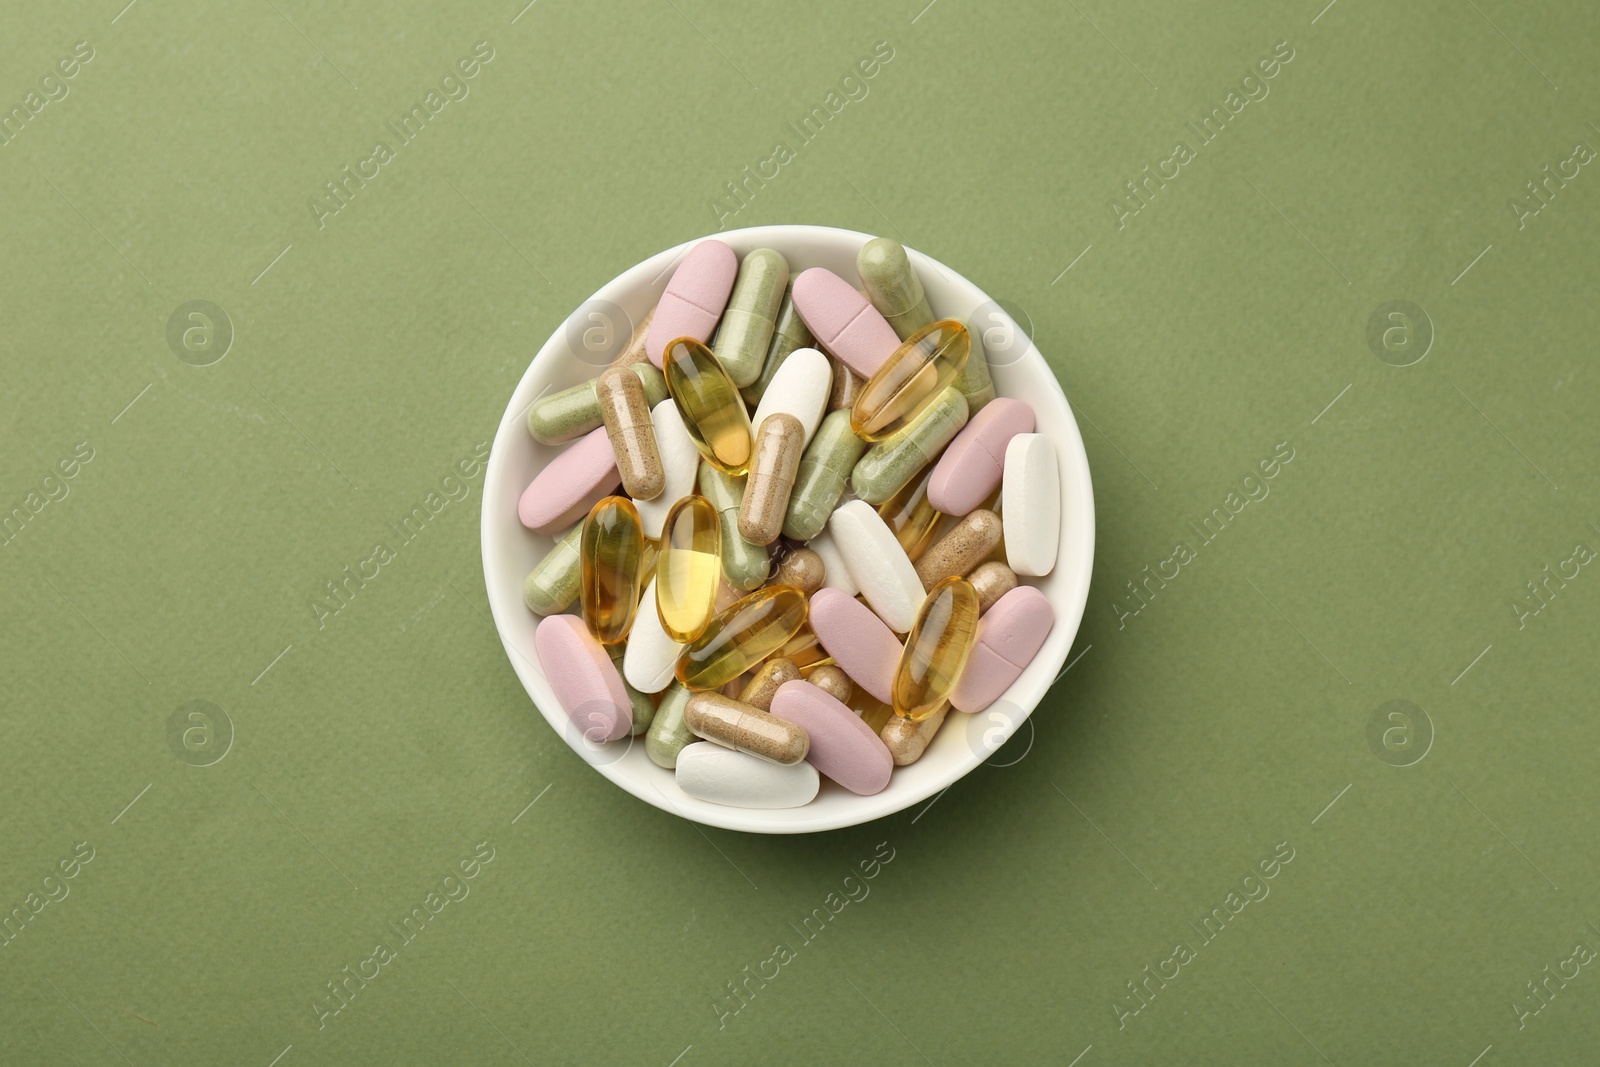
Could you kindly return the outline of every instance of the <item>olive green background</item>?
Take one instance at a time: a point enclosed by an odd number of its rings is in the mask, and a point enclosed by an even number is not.
[[[1354,0],[1183,5],[908,3],[363,3],[75,2],[10,6],[0,40],[0,106],[11,108],[82,39],[96,54],[0,153],[5,341],[0,513],[69,486],[0,547],[4,665],[0,913],[29,916],[0,954],[0,1060],[7,1064],[710,1063],[748,1062],[1534,1064],[1587,1062],[1600,1036],[1600,974],[1575,962],[1600,946],[1595,707],[1599,536],[1595,247],[1600,175],[1586,165],[1521,225],[1508,201],[1600,137],[1595,23],[1584,5]],[[700,829],[624,795],[583,764],[531,709],[488,619],[477,545],[482,477],[450,478],[493,431],[525,364],[569,310],[627,265],[719,226],[715,198],[783,140],[795,154],[724,226],[807,221],[891,234],[961,270],[1028,322],[1078,411],[1098,490],[1098,565],[1073,665],[1013,743],[930,805],[858,829],[794,839]],[[481,40],[494,52],[469,86],[319,229],[309,204]],[[484,843],[494,858],[335,1015],[329,989]],[[317,622],[313,599],[393,536],[389,522],[464,486],[337,614]],[[1207,146],[1189,130],[1283,40],[1294,56]],[[883,41],[894,55],[810,144],[790,129]],[[1196,157],[1120,226],[1111,199],[1182,139]],[[235,336],[220,362],[205,327],[169,345],[168,318],[195,299],[220,306]],[[1189,526],[1255,485],[1269,488],[1204,545]],[[173,713],[196,699],[222,709],[185,750]],[[1368,346],[1368,317],[1397,299],[1417,305],[1387,336]],[[808,944],[795,928],[853,886],[857,896]],[[795,957],[736,1001],[727,986],[765,967],[782,941]],[[1267,889],[1207,943],[1201,918]],[[67,483],[45,479],[84,441],[94,457]],[[44,880],[82,842],[94,853],[69,882]],[[1244,478],[1281,446],[1295,457],[1264,484]],[[1277,850],[1294,856],[1270,881],[1244,880]]]

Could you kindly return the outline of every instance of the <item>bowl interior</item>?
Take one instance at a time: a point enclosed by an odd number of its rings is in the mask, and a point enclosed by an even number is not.
[[[1055,570],[1043,579],[1025,579],[1045,593],[1055,610],[1056,624],[1040,651],[1010,690],[986,712],[970,716],[953,711],[920,761],[895,770],[890,786],[878,794],[862,798],[825,779],[817,800],[801,808],[766,810],[726,807],[691,798],[677,788],[673,774],[648,760],[642,736],[599,745],[587,741],[575,730],[555,699],[534,652],[534,633],[539,620],[522,602],[522,579],[552,546],[554,539],[528,531],[517,519],[517,500],[530,481],[564,446],[541,446],[526,432],[526,414],[537,398],[594,377],[664,291],[672,269],[696,240],[662,252],[620,274],[577,309],[545,343],[521,379],[497,430],[486,474],[482,520],[482,549],[487,592],[495,623],[512,664],[535,705],[571,748],[610,780],[646,802],[701,823],[736,830],[772,833],[808,832],[856,825],[900,811],[942,790],[987,758],[1023,723],[1060,673],[1079,625],[1088,591],[1093,555],[1093,497],[1087,458],[1073,414],[1055,377],[1031,341],[1014,328],[983,291],[943,264],[908,249],[935,315],[967,322],[982,309],[981,330],[993,330],[1004,354],[990,366],[998,394],[1026,399],[1034,408],[1038,430],[1055,444],[1062,478],[1061,546]],[[749,228],[711,235],[743,254],[768,246],[785,254],[793,274],[818,265],[854,282],[856,253],[870,235],[825,227],[790,225]],[[1006,350],[1008,325],[1015,343]]]

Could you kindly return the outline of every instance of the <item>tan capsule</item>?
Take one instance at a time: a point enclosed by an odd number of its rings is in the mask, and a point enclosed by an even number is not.
[[[964,576],[979,565],[1001,540],[1002,526],[1000,518],[989,510],[977,509],[967,515],[952,529],[929,548],[916,563],[916,570],[925,590],[947,577]]]
[[[613,361],[614,365],[629,365],[642,362],[650,362],[646,346],[646,340],[655,309],[653,306],[643,317],[634,329],[627,345],[621,354]]]
[[[810,548],[798,548],[788,553],[779,564],[772,579],[772,584],[789,585],[798,588],[808,596],[821,588],[826,576],[826,566],[821,556]]]
[[[766,417],[757,431],[753,455],[738,518],[739,532],[744,539],[756,545],[769,545],[780,535],[804,446],[804,428],[797,418],[785,412],[778,412]]]
[[[685,723],[695,735],[735,750],[782,765],[793,765],[803,760],[809,750],[809,737],[802,728],[743,702],[712,692],[697,692],[690,699],[685,711]]]
[[[979,596],[979,613],[984,613],[1004,594],[1017,587],[1019,578],[1004,561],[990,561],[984,563],[975,569],[967,576]]]
[[[841,702],[848,705],[854,694],[854,684],[846,673],[836,665],[828,663],[813,668],[805,680],[820,688]]]
[[[625,491],[636,500],[649,500],[659,496],[665,486],[665,474],[655,438],[650,412],[642,382],[638,376],[625,366],[612,366],[602,373],[596,383],[596,390],[603,421],[616,458],[618,470]]]
[[[829,410],[851,410],[866,381],[858,375],[847,365],[839,359],[829,357],[833,370],[833,377],[828,406]]]
[[[775,658],[766,662],[738,692],[738,699],[742,702],[763,711],[769,711],[774,696],[781,685],[800,678],[799,668],[791,661],[781,658]]]
[[[917,721],[894,716],[881,728],[880,737],[890,751],[895,766],[905,766],[915,762],[921,757],[947,716],[949,705],[946,701],[933,711],[927,718]]]

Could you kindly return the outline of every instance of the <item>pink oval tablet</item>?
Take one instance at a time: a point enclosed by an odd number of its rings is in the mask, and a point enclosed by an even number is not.
[[[841,277],[823,268],[811,268],[801,273],[792,283],[793,303],[802,320],[827,352],[845,362],[858,375],[868,379],[900,345],[899,338],[883,316],[853,287]]]
[[[959,516],[971,513],[1001,485],[1007,446],[1012,437],[1021,433],[1031,433],[1036,425],[1033,409],[1023,400],[1001,397],[987,403],[953,439],[935,466],[926,490],[927,501],[940,513]]]
[[[806,760],[820,772],[858,795],[872,795],[886,787],[892,774],[893,758],[887,746],[855,712],[828,693],[807,681],[793,680],[780,687],[773,698],[771,714],[801,727],[811,739]]]
[[[695,245],[678,266],[656,308],[646,338],[646,351],[649,359],[658,368],[662,367],[665,349],[673,340],[687,336],[702,342],[708,341],[727,304],[738,270],[738,257],[728,245],[716,240],[705,240]]]
[[[632,724],[631,704],[622,679],[609,655],[588,631],[582,620],[575,615],[562,614],[545,617],[535,631],[535,648],[541,666],[560,704],[582,736],[593,742],[616,740],[628,734]]]
[[[825,587],[812,595],[809,604],[809,621],[813,631],[826,651],[855,683],[883,703],[892,703],[892,685],[902,646],[891,630],[872,610],[839,589]]]
[[[603,425],[584,436],[564,450],[538,474],[523,493],[518,504],[518,516],[525,526],[539,533],[557,532],[585,517],[594,504],[614,491],[620,482],[614,451]]]
[[[973,648],[965,668],[950,695],[950,704],[962,712],[974,713],[984,710],[1012,685],[1036,654],[1053,627],[1054,612],[1047,598],[1036,587],[1024,585],[1005,593],[980,619]]]

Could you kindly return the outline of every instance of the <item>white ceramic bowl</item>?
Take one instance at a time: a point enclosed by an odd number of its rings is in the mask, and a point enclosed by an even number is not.
[[[535,475],[561,449],[536,443],[526,429],[526,413],[538,397],[595,376],[664,291],[673,267],[696,241],[689,241],[629,268],[598,291],[547,340],[520,381],[497,430],[486,474],[481,530],[484,573],[495,623],[514,669],[538,709],[575,752],[615,784],[650,804],[706,825],[759,833],[801,833],[857,825],[901,811],[948,787],[991,755],[1026,719],[1059,675],[1079,626],[1089,588],[1094,546],[1093,496],[1087,458],[1074,416],[1056,379],[1038,351],[982,290],[948,267],[908,249],[935,316],[968,322],[981,309],[979,328],[992,334],[1004,354],[990,369],[999,395],[1023,398],[1036,410],[1037,430],[1054,442],[1062,476],[1061,547],[1055,569],[1044,579],[1025,579],[1040,588],[1055,609],[1055,625],[1039,653],[1008,692],[987,711],[973,716],[953,711],[920,761],[895,770],[889,787],[874,796],[857,796],[825,779],[817,799],[804,807],[774,810],[732,808],[691,798],[677,788],[673,773],[648,760],[642,736],[598,745],[583,738],[559,706],[537,662],[533,638],[539,619],[526,608],[521,593],[524,577],[551,548],[553,539],[524,529],[517,516],[518,498]],[[741,254],[767,246],[784,253],[794,274],[818,265],[856,282],[855,258],[869,234],[824,227],[785,224],[711,234]],[[607,349],[601,356],[582,351],[585,343]],[[1015,343],[1005,347],[1007,328]]]

